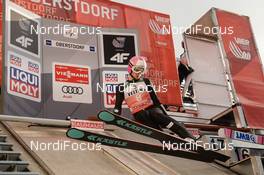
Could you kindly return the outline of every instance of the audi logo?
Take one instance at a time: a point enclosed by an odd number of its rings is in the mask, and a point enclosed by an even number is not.
[[[63,86],[62,88],[62,92],[66,94],[71,94],[82,95],[83,93],[83,88],[79,87],[67,86]]]

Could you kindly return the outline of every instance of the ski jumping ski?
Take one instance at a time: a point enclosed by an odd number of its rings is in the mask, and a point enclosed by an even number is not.
[[[180,150],[171,150],[165,149],[161,146],[159,145],[155,145],[144,143],[133,141],[122,139],[117,138],[104,135],[90,132],[81,130],[74,128],[72,128],[67,131],[67,137],[74,139],[90,142],[95,143],[99,143],[103,145],[120,148],[135,150],[140,151],[148,152],[166,155],[180,157],[182,158],[194,160],[206,162],[213,162],[214,159],[211,158],[205,155],[202,155],[196,152]]]
[[[198,145],[194,143],[191,143],[181,138],[177,137],[174,136],[161,131],[147,126],[134,121],[130,120],[107,110],[102,111],[98,113],[98,118],[108,124],[114,125],[116,126],[144,136],[152,138],[158,140],[158,141],[168,143],[168,142],[180,144],[182,143],[190,145],[189,149],[191,149],[191,151],[199,153],[200,156],[207,156],[209,160],[210,159],[213,159],[218,160],[223,162],[227,161],[230,157],[220,153],[210,150],[206,150],[201,146]]]
[[[227,161],[230,157],[214,151],[210,150],[206,150],[202,147],[198,146],[194,143],[189,142],[183,139],[170,135],[166,133],[133,121],[111,112],[106,110],[104,110],[98,113],[98,118],[108,124],[114,125],[129,131],[148,137],[152,138],[161,142],[170,142],[178,144],[189,144],[189,147],[186,149],[170,149],[158,144],[151,144],[133,141],[104,135],[87,131],[80,130],[75,128],[70,128],[67,132],[67,137],[83,141],[95,143],[99,143],[103,145],[120,148],[142,151],[160,154],[179,157],[189,159],[205,162],[213,162],[214,160],[218,160],[223,162]]]

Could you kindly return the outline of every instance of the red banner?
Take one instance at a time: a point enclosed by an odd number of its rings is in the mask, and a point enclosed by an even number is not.
[[[169,29],[170,23],[170,19],[168,15],[153,12],[109,1],[101,0],[89,0],[71,1],[67,0],[63,1],[47,0],[11,0],[15,3],[43,17],[51,19],[62,20],[93,26],[116,28],[122,28],[137,29],[139,33],[141,55],[145,56],[149,58],[148,62],[149,68],[148,77],[152,80],[153,84],[159,87],[163,85],[167,85],[167,93],[157,93],[162,103],[171,105],[182,106],[182,102],[175,56],[172,35]]]
[[[236,93],[238,97],[239,101],[242,105],[248,126],[251,128],[264,128],[264,77],[263,70],[260,57],[257,51],[257,47],[254,38],[250,23],[249,18],[245,16],[241,16],[231,13],[219,10],[217,10],[217,16],[220,28],[224,28],[233,27],[233,34],[222,34],[225,51],[227,55],[230,65],[231,73]]]
[[[59,82],[79,83],[82,84],[89,84],[89,70],[85,68],[82,68],[70,66],[59,65],[55,65],[55,80]]]

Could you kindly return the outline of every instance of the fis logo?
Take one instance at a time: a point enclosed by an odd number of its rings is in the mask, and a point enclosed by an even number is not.
[[[105,81],[108,82],[118,82],[118,74],[114,73],[106,73],[105,76]]]
[[[236,58],[249,61],[250,59],[251,61],[250,45],[250,44],[249,40],[234,37],[234,40],[229,42],[229,48],[232,53]]]
[[[20,67],[21,67],[22,63],[22,59],[13,55],[11,55],[10,59],[10,63],[13,65]]]
[[[39,65],[29,61],[28,64],[28,70],[36,73],[39,73]]]

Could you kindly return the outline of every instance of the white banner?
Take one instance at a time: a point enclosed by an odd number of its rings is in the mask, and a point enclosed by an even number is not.
[[[81,65],[76,65],[61,63],[53,63],[53,73],[52,71],[53,77],[53,100],[56,101],[65,102],[84,103],[88,104],[92,103],[92,93],[91,82],[91,71],[90,67]]]
[[[8,52],[7,67],[8,67],[7,76],[7,91],[9,94],[34,101],[39,102],[41,101],[41,70],[40,63],[37,62],[25,57],[18,54],[12,52]]]
[[[103,93],[104,95],[104,104],[105,108],[114,108],[116,96],[116,91],[115,91],[118,84],[124,83],[126,80],[127,75],[128,77],[128,72],[126,71],[103,71],[103,85],[102,87],[104,91]],[[127,107],[125,104],[124,107]]]

